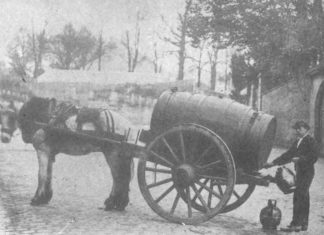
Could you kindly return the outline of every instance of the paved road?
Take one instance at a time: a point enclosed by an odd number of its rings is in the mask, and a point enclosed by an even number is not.
[[[111,185],[110,172],[102,155],[98,153],[86,156],[76,157],[64,155],[59,155],[54,166],[54,175],[53,179],[54,197],[49,205],[38,207],[28,205],[36,189],[38,165],[35,153],[30,146],[23,145],[18,135],[10,145],[0,144],[0,234],[223,234],[227,235],[234,234],[282,234],[280,233],[266,233],[262,231],[258,216],[260,211],[266,204],[268,198],[276,199],[279,207],[283,214],[282,225],[286,225],[290,221],[292,208],[291,195],[283,195],[274,184],[269,187],[258,187],[247,202],[236,210],[224,215],[219,215],[207,222],[198,226],[191,226],[172,224],[159,217],[147,205],[139,191],[136,176],[131,183],[130,203],[125,212],[106,212],[102,210],[103,202],[108,195]],[[317,163],[315,181],[311,189],[311,211],[310,231],[302,234],[324,234],[324,158]],[[271,157],[277,156],[282,150],[274,149]]]

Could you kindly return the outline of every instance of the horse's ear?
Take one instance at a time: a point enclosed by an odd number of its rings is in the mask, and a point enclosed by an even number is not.
[[[55,98],[51,98],[49,101],[48,112],[49,114],[53,113],[54,109],[55,109],[56,105],[57,102]]]

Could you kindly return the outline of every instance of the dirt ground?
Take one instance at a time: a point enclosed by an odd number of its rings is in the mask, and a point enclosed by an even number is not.
[[[111,183],[110,171],[102,155],[98,153],[77,157],[62,155],[58,155],[54,167],[53,181],[54,197],[48,206],[34,207],[28,205],[36,189],[38,164],[35,153],[30,145],[23,144],[19,135],[14,138],[13,142],[7,145],[0,144],[0,234],[145,234],[222,234],[226,235],[235,234],[285,234],[281,232],[263,232],[259,219],[260,210],[267,205],[267,199],[275,199],[282,212],[281,226],[285,226],[290,222],[292,213],[292,195],[284,195],[273,183],[268,187],[258,186],[249,199],[239,208],[226,214],[217,215],[209,221],[197,226],[179,225],[168,222],[153,212],[146,203],[139,190],[136,174],[131,183],[130,203],[125,212],[106,212],[102,210],[103,203],[110,191]],[[311,187],[311,207],[309,231],[298,233],[303,234],[319,235],[324,233],[324,159],[319,159],[316,165],[316,173],[314,181]],[[269,158],[277,157],[283,150],[274,148]],[[261,172],[267,174],[274,174],[275,168]],[[135,160],[135,170],[137,162]]]

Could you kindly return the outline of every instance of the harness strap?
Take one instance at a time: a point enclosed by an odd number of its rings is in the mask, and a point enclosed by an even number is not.
[[[114,133],[115,133],[115,125],[114,120],[112,114],[109,110],[106,111],[108,112],[111,122],[111,132]]]
[[[108,114],[107,115],[108,110],[104,110],[103,112],[104,112],[106,119],[107,127],[107,131],[109,134],[110,130],[110,126]]]

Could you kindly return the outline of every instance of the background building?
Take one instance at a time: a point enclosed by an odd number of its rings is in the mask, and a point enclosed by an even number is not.
[[[310,123],[311,131],[314,135],[316,139],[320,144],[322,153],[324,153],[324,101],[323,103],[324,95],[324,66],[318,66],[308,72],[308,76],[301,81],[293,80],[286,84],[278,88],[274,89],[265,95],[263,97],[263,111],[276,116],[278,122],[277,129],[276,144],[287,147],[291,143],[292,139],[293,131],[291,127],[295,121],[301,119]]]

